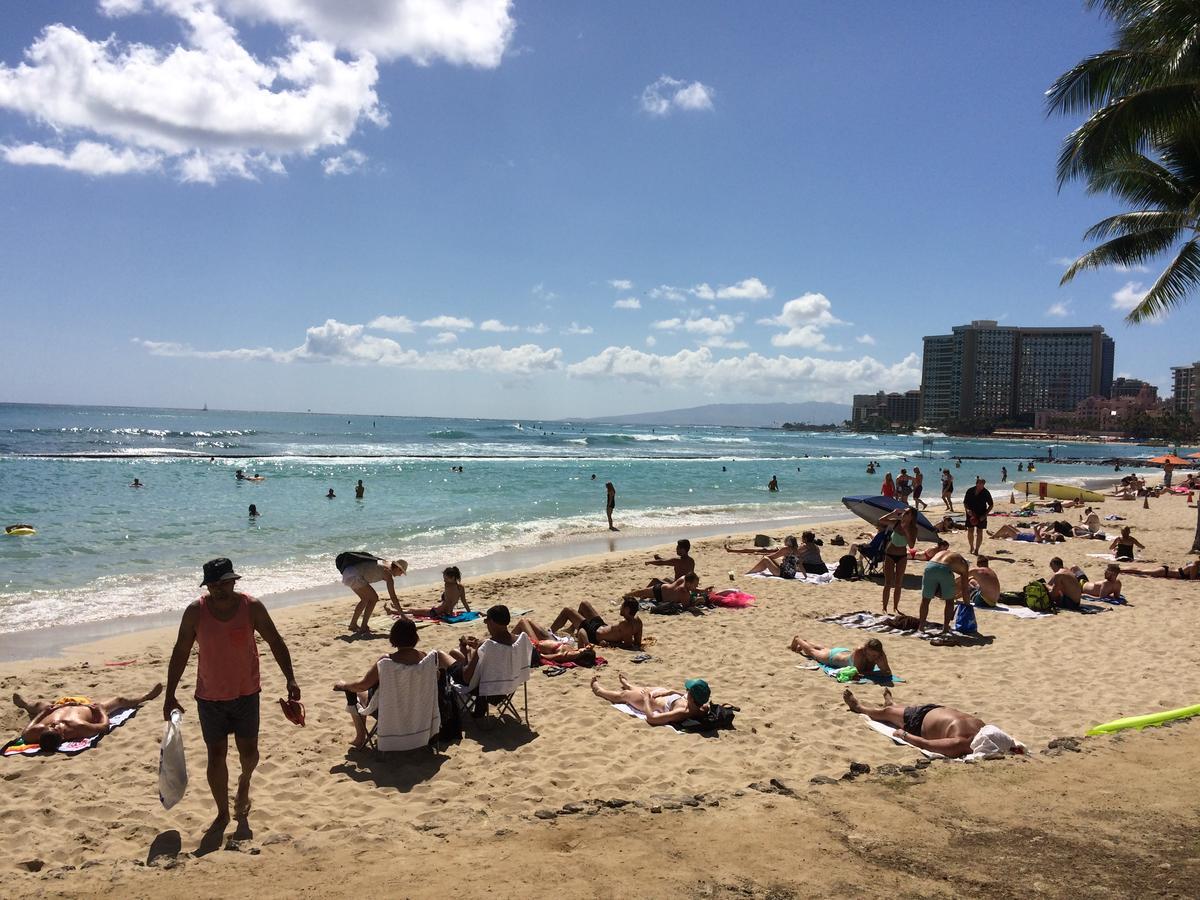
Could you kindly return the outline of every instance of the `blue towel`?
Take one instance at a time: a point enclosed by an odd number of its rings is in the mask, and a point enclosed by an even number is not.
[[[1107,603],[1114,605],[1128,605],[1126,598],[1122,595],[1115,598],[1109,597],[1099,597],[1088,595],[1083,595],[1082,599],[1086,601]]]
[[[896,683],[902,683],[905,679],[892,675],[885,675],[875,670],[874,672],[867,674],[860,673],[854,683],[869,681],[881,685],[886,686]],[[825,664],[818,663],[820,670],[831,677],[836,678],[837,674],[843,667],[831,667]]]
[[[441,621],[450,624],[455,624],[463,622],[472,621],[476,619],[482,618],[482,613],[475,611],[466,611],[452,616],[442,618]]]

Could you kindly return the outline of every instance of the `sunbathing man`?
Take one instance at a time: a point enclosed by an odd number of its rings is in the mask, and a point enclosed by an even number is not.
[[[570,624],[581,647],[597,644],[603,644],[628,649],[641,649],[643,623],[638,616],[640,607],[636,599],[625,598],[620,608],[621,621],[609,626],[589,601],[582,601],[576,610],[564,606],[548,630],[558,634],[565,625]]]
[[[1069,570],[1065,569],[1063,561],[1060,557],[1054,557],[1050,561],[1051,576],[1045,580],[1051,598],[1060,606],[1075,609],[1079,608],[1083,591],[1083,582],[1087,579],[1082,570],[1075,567]]]
[[[30,722],[21,733],[27,744],[39,744],[43,751],[56,751],[63,742],[78,741],[106,733],[110,726],[110,716],[119,710],[139,707],[158,696],[163,690],[160,682],[140,698],[115,697],[94,702],[85,697],[63,697],[52,702],[41,700],[29,704],[18,692],[12,695],[13,703],[29,715]]]
[[[689,679],[685,681],[683,691],[661,687],[643,687],[630,683],[623,674],[617,673],[622,689],[618,691],[605,689],[599,686],[599,675],[593,677],[591,684],[593,692],[610,703],[623,703],[643,713],[649,725],[667,725],[701,717],[707,712],[710,693],[709,685],[702,679]]]
[[[711,586],[702,591],[698,588],[699,578],[694,572],[668,583],[659,583],[647,588],[631,591],[624,595],[623,599],[630,600],[652,599],[657,603],[676,603],[686,610],[694,605],[706,601],[708,593],[715,589]]]
[[[797,635],[791,641],[789,649],[830,668],[842,668],[853,665],[863,675],[873,673],[877,669],[880,675],[888,676],[892,674],[884,649],[880,640],[876,638],[869,639],[861,646],[853,650],[839,647],[827,648],[805,640]]]
[[[643,565],[652,566],[672,566],[674,573],[674,580],[678,580],[695,571],[695,559],[690,556],[691,545],[689,540],[683,538],[676,543],[676,557],[664,559],[656,553],[651,561],[646,561]],[[656,584],[663,584],[663,579],[653,578],[647,586],[652,587]]]
[[[885,689],[883,696],[885,706],[877,708],[865,707],[848,688],[842,696],[851,712],[866,715],[871,719],[894,727],[893,736],[902,739],[916,748],[939,754],[948,758],[958,758],[970,754],[974,749],[972,744],[983,729],[987,728],[991,743],[1011,752],[1021,754],[1026,751],[1024,746],[993,726],[986,726],[982,720],[953,708],[934,704],[906,707],[895,704],[890,690]]]
[[[928,561],[936,554],[945,550],[949,549],[949,543],[943,539],[939,539],[934,546],[918,552],[915,547],[908,548],[907,552],[909,560],[919,560]]]
[[[1122,567],[1121,572],[1127,575],[1186,580],[1200,580],[1200,559],[1183,564],[1180,568],[1173,569],[1168,565],[1164,564],[1160,566],[1144,569],[1139,569],[1128,567]]]
[[[593,647],[579,648],[576,640],[568,635],[557,635],[530,619],[522,617],[512,627],[511,634],[516,637],[523,633],[527,636],[538,655],[543,661],[555,663],[570,662],[589,667],[594,666],[596,662],[596,654]]]
[[[998,603],[1001,590],[998,576],[990,567],[988,557],[980,555],[976,561],[976,566],[968,571],[969,586],[972,590],[970,597],[972,603],[976,606],[995,607]]]
[[[968,579],[969,565],[963,554],[950,550],[937,553],[926,565],[922,579],[922,597],[918,619],[918,630],[924,630],[926,623],[930,602],[935,596],[940,596],[944,602],[944,617],[943,634],[949,633],[956,597],[961,596],[965,599],[970,596]],[[958,582],[957,589],[955,583],[956,575]]]
[[[1119,564],[1111,563],[1105,569],[1103,581],[1091,582],[1085,581],[1082,585],[1082,593],[1088,596],[1100,598],[1110,598],[1115,599],[1121,596],[1121,582],[1119,576],[1122,570]]]
[[[1010,524],[1004,524],[994,532],[988,534],[995,539],[1006,539],[1018,541],[1040,543],[1055,543],[1064,541],[1065,537],[1054,530],[1051,525],[1044,523],[1038,523],[1027,529],[1019,529],[1015,526]]]

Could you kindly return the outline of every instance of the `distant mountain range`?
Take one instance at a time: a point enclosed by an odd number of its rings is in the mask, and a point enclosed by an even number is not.
[[[682,409],[592,418],[588,421],[615,424],[659,425],[704,425],[758,427],[780,427],[786,422],[801,422],[817,425],[837,425],[851,417],[851,407],[845,404],[812,401],[797,403],[764,403],[712,404]]]

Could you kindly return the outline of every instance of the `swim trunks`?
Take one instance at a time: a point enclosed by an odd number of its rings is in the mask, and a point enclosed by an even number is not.
[[[210,744],[226,739],[229,734],[244,738],[257,738],[259,731],[260,707],[260,693],[255,693],[230,700],[213,701],[196,698],[198,716],[204,741]]]
[[[922,737],[923,722],[928,712],[941,707],[937,704],[925,704],[927,705],[905,707],[903,714],[903,730],[911,735]]]
[[[662,602],[662,585],[663,584],[659,583],[652,586],[653,597],[656,602]]]
[[[580,626],[585,632],[590,643],[596,643],[598,639],[597,634],[598,629],[606,624],[601,617],[596,616],[583,621]]]
[[[55,709],[63,707],[77,705],[87,706],[92,703],[90,698],[82,696],[67,696],[56,699],[52,704],[50,708]]]
[[[926,565],[922,579],[922,599],[927,600],[939,595],[943,599],[949,601],[953,600],[956,594],[955,580],[953,571],[947,566],[938,562],[931,562]]]
[[[1013,539],[1017,541],[1032,542],[1036,542],[1036,535],[1032,532],[1020,532],[1015,535]]]

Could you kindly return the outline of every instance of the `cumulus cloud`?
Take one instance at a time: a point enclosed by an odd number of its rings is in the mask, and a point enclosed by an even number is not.
[[[90,141],[81,141],[68,151],[38,144],[0,145],[0,154],[9,164],[52,166],[92,175],[112,175],[155,171],[161,167],[162,158],[159,154],[127,148],[117,150],[107,144]]]
[[[765,356],[755,353],[717,359],[709,348],[686,349],[670,356],[658,355],[627,347],[610,346],[599,353],[565,368],[572,377],[591,379],[614,378],[660,386],[687,385],[713,391],[754,390],[756,394],[774,390],[779,395],[792,395],[800,388],[812,399],[838,401],[855,392],[911,389],[920,383],[921,361],[917,354],[911,354],[892,366],[867,356],[852,360],[831,360],[811,357]]]
[[[1112,295],[1112,308],[1127,312],[1131,310],[1141,303],[1148,292],[1140,282],[1130,281]]]
[[[440,329],[444,331],[462,331],[474,328],[474,322],[470,318],[441,315],[425,320],[420,323],[421,327]]]
[[[322,325],[309,328],[303,344],[290,350],[278,350],[271,348],[245,348],[221,350],[199,350],[182,343],[133,339],[136,344],[154,356],[229,361],[261,361],[285,364],[300,363],[351,365],[373,365],[437,371],[479,371],[510,375],[525,375],[561,369],[561,349],[528,344],[510,348],[495,346],[471,349],[461,348],[445,351],[423,352],[405,348],[390,338],[382,338],[366,334],[364,325],[348,324],[329,319]]]
[[[1048,317],[1061,318],[1065,318],[1069,313],[1068,302],[1054,302],[1046,310],[1044,315]]]
[[[484,332],[502,333],[507,332],[513,332],[519,330],[518,326],[505,324],[499,320],[495,319],[489,319],[484,321],[480,324],[479,329]]]
[[[627,298],[619,299],[613,303],[613,308],[618,309],[636,310],[641,308],[641,304],[638,298],[631,297]]]
[[[573,321],[567,328],[563,330],[563,333],[567,335],[587,335],[592,334],[594,330],[592,326],[584,325],[582,326]]]
[[[458,335],[453,332],[448,331],[441,332],[429,340],[429,343],[433,345],[444,345],[456,343],[458,340]]]
[[[648,295],[653,299],[664,299],[679,302],[681,302],[687,299],[687,295],[682,289],[668,285],[661,285],[650,290]]]
[[[662,117],[674,111],[705,111],[712,110],[714,92],[712,88],[698,81],[689,82],[663,75],[643,89],[640,99],[640,106],[643,111],[653,116]]]
[[[368,325],[369,328],[397,333],[412,333],[415,329],[415,323],[406,316],[393,316],[381,315],[372,320]]]
[[[689,295],[703,301],[726,300],[758,300],[773,297],[773,290],[756,277],[752,276],[730,285],[722,285],[716,288],[704,281],[686,289],[663,284],[649,292],[652,298],[679,301],[685,300]]]
[[[645,339],[645,344],[649,347],[654,347],[657,343],[657,338],[652,335],[648,335]]]
[[[825,295],[818,293],[807,293],[785,303],[779,315],[758,320],[759,324],[785,327],[786,331],[772,336],[771,344],[778,347],[798,347],[807,349],[831,351],[841,348],[829,344],[823,330],[831,326],[848,324],[832,314],[832,304]]]
[[[739,340],[729,340],[728,338],[718,335],[705,338],[699,342],[702,347],[721,348],[735,350],[744,349],[749,346],[745,341]]]
[[[652,327],[659,330],[678,331],[709,336],[732,334],[741,318],[723,314],[715,317],[691,317],[684,319],[678,317],[655,322]]]
[[[351,148],[343,153],[325,158],[322,162],[322,169],[326,176],[346,175],[360,170],[368,158],[362,153]]]
[[[877,342],[873,336],[865,332],[854,339],[859,343],[866,345],[875,345]]]
[[[614,289],[621,291],[628,291],[633,289],[634,285],[631,280],[623,279],[613,279],[608,282]]]
[[[543,323],[538,323],[534,325],[526,327],[526,332],[536,335],[543,335],[549,332],[549,328]]]

